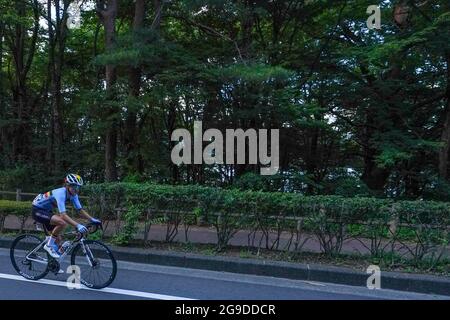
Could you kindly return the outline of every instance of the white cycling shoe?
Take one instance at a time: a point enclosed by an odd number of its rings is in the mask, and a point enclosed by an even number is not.
[[[44,250],[48,252],[50,256],[56,259],[60,258],[61,256],[61,255],[58,250],[57,245],[53,246],[50,246],[47,244],[44,245]]]

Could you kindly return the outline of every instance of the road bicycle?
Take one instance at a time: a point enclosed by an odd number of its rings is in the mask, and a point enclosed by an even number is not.
[[[74,236],[73,240],[65,241],[62,246],[63,250],[62,256],[56,259],[52,257],[44,250],[49,234],[48,230],[43,225],[43,230],[47,237],[44,239],[32,234],[23,234],[18,236],[13,242],[10,249],[10,256],[13,267],[23,277],[30,280],[38,280],[44,277],[50,272],[56,275],[60,273],[60,266],[66,256],[70,255],[70,262],[72,266],[72,270],[77,270],[74,266],[79,267],[79,282],[89,288],[100,289],[108,286],[114,281],[117,271],[117,264],[112,252],[107,246],[100,241],[87,239],[88,235],[95,232],[99,229],[103,230],[102,225],[89,224],[85,226],[88,230],[87,234],[76,231],[69,232],[64,234],[64,239],[68,236]]]

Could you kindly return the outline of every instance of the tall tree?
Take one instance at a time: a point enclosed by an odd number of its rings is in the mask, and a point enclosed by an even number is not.
[[[61,171],[63,165],[62,160],[62,155],[64,144],[63,106],[62,91],[62,72],[64,64],[64,56],[67,31],[68,8],[73,0],[65,0],[61,2],[60,0],[47,0],[47,13],[49,44],[49,73],[51,85],[51,99],[53,120],[51,124],[49,137],[50,141],[50,148],[49,148],[51,167],[57,172]],[[55,14],[55,19],[53,19],[52,12],[54,7]]]
[[[448,180],[449,176],[449,163],[450,141],[450,50],[446,50],[445,59],[447,68],[446,75],[446,91],[445,96],[446,102],[444,110],[444,115],[445,119],[441,136],[441,141],[443,145],[439,152],[439,165],[438,163],[439,176],[443,179]]]
[[[130,171],[135,170],[141,166],[136,165],[136,158],[139,162],[139,155],[134,152],[136,149],[136,128],[137,122],[136,101],[139,97],[141,88],[141,81],[142,71],[140,66],[131,66],[129,69],[129,93],[131,104],[129,104],[128,111],[126,116],[124,138],[125,156],[127,160],[128,168]],[[136,45],[139,41],[140,32],[143,27],[146,10],[146,0],[136,0],[132,27],[133,39],[133,43]]]
[[[111,105],[105,105],[105,113],[108,123],[108,127],[105,134],[105,177],[106,181],[113,181],[117,180],[117,167],[116,163],[117,153],[118,124],[117,113]],[[97,3],[97,12],[104,27],[105,35],[105,48],[106,52],[110,52],[115,48],[116,34],[116,21],[118,6],[117,0],[99,0]],[[112,64],[107,64],[105,67],[105,73],[107,97],[106,104],[114,99],[113,87],[117,79],[116,72],[116,66]]]
[[[36,50],[36,45],[38,40],[39,22],[40,14],[38,1],[35,0],[29,4],[25,1],[18,1],[14,3],[13,13],[15,21],[9,28],[9,32],[5,34],[7,45],[13,57],[14,73],[14,78],[12,79],[13,115],[17,125],[15,125],[12,143],[12,158],[17,161],[27,159],[31,157],[30,150],[31,122],[34,104],[32,103],[31,94],[28,89],[28,76],[31,69]],[[28,16],[30,8],[31,6],[32,16]],[[27,26],[29,22],[31,26],[31,31]],[[27,19],[27,21],[22,20]]]

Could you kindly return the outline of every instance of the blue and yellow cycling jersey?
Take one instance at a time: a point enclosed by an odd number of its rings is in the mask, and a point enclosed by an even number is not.
[[[71,202],[75,209],[79,210],[83,208],[82,207],[78,197],[78,195],[70,195],[64,186],[60,188],[56,189],[45,193],[40,194],[34,199],[32,203],[34,207],[50,211],[57,206],[59,213],[66,212],[66,207],[65,205],[66,201],[71,201]]]

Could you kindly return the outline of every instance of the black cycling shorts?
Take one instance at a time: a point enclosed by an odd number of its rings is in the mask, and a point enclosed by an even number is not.
[[[54,212],[39,208],[33,206],[32,209],[32,218],[37,222],[43,224],[48,231],[51,231],[56,226],[50,225],[51,216],[52,217]]]

